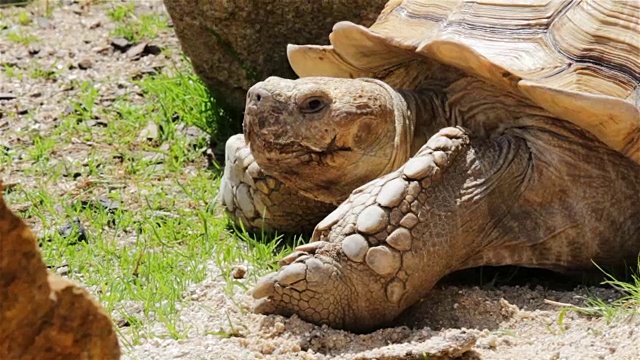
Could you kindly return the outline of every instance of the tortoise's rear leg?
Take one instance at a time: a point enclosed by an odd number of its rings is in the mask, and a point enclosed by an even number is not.
[[[346,201],[317,225],[311,243],[302,246],[289,258],[284,259],[285,266],[278,272],[270,274],[259,281],[253,292],[254,298],[263,298],[255,310],[262,313],[297,314],[305,320],[355,331],[366,331],[387,324],[420,298],[443,276],[459,267],[468,258],[480,252],[482,235],[491,225],[491,217],[500,218],[500,212],[508,207],[508,203],[496,204],[495,213],[487,212],[487,201],[475,201],[484,197],[481,191],[492,192],[498,198],[507,198],[502,191],[510,191],[521,183],[508,181],[478,185],[476,179],[484,175],[494,178],[494,170],[509,179],[522,178],[527,171],[528,155],[524,141],[509,137],[496,140],[472,141],[462,128],[444,128],[434,135],[420,151],[398,170],[356,189]]]
[[[247,229],[253,231],[277,231],[283,233],[298,233],[311,231],[318,222],[336,206],[329,204],[323,203],[298,194],[295,190],[285,185],[278,180],[264,173],[254,159],[241,133],[230,138],[226,144],[226,154],[225,169],[220,188],[219,198],[227,213],[236,224],[241,224]]]

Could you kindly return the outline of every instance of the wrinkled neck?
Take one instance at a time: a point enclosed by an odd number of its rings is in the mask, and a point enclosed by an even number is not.
[[[413,143],[415,127],[416,123],[414,113],[410,110],[410,106],[401,93],[383,81],[375,79],[365,78],[360,80],[376,83],[384,88],[391,96],[392,107],[394,111],[394,122],[395,132],[393,148],[393,153],[387,164],[378,175],[378,177],[389,173],[401,167],[415,152],[413,148]]]
[[[447,97],[444,91],[444,86],[437,84],[427,84],[419,90],[411,90],[395,89],[383,81],[365,78],[361,80],[375,83],[386,89],[390,94],[395,114],[395,132],[393,156],[378,176],[389,173],[399,168],[423,146],[431,136],[444,127],[458,125],[454,119],[450,119],[451,115],[447,103]]]
[[[402,98],[404,103],[406,122],[412,124],[413,131],[412,131],[410,156],[414,155],[427,141],[427,140],[439,130],[445,127],[459,125],[452,122],[450,112],[447,106],[447,97],[443,90],[435,87],[429,87],[418,90],[397,90],[397,92]]]

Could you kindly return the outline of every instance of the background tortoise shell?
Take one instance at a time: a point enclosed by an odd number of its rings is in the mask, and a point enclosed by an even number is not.
[[[475,0],[393,0],[388,3],[375,24],[368,28],[347,22],[336,23],[330,36],[331,46],[310,45],[302,46],[290,45],[288,51],[291,66],[299,76],[364,77],[380,78],[396,88],[418,88],[425,80],[438,80],[450,82],[468,74],[473,75],[532,102],[558,118],[569,121],[588,131],[612,148],[623,153],[640,165],[640,2],[605,0],[590,1],[570,0]]]

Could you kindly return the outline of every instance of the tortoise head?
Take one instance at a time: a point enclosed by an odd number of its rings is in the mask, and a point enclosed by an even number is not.
[[[318,200],[331,203],[340,203],[357,187],[393,170],[406,160],[406,156],[397,160],[397,125],[399,113],[398,108],[406,109],[404,101],[393,89],[381,81],[370,79],[349,79],[310,77],[293,80],[271,77],[251,87],[247,95],[244,123],[244,134],[256,161],[264,171],[304,194]]]

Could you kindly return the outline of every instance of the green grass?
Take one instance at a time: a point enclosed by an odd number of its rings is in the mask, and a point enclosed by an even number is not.
[[[36,180],[33,186],[19,184],[7,193],[8,204],[27,204],[19,214],[30,222],[40,224],[44,232],[40,241],[45,262],[53,268],[68,267],[68,276],[86,285],[115,318],[130,323],[121,339],[128,346],[139,343],[141,338],[155,335],[150,328],[151,319],[162,322],[173,338],[183,338],[186,330],[178,321],[178,305],[184,302],[184,292],[190,284],[201,282],[208,274],[207,263],[215,263],[228,281],[227,291],[245,290],[249,282],[276,265],[275,260],[289,250],[282,238],[265,235],[254,237],[242,230],[231,230],[226,219],[212,202],[219,186],[220,168],[207,168],[203,154],[212,137],[220,141],[239,128],[222,114],[205,88],[189,67],[181,66],[156,76],[141,79],[138,83],[144,95],[144,102],[134,101],[127,96],[117,99],[109,106],[101,106],[99,89],[91,82],[71,83],[74,93],[68,100],[70,112],[62,117],[56,127],[46,132],[25,129],[20,135],[29,141],[0,155],[2,163],[9,163],[19,153],[28,165],[22,175]],[[87,228],[88,242],[78,241],[77,233],[64,238],[57,229],[76,216]],[[158,138],[152,141],[140,140],[137,135],[150,122],[156,123],[160,129]],[[247,281],[233,280],[229,274],[236,264],[251,264]],[[194,141],[180,134],[183,126],[196,126],[204,130],[202,136]],[[121,203],[117,210],[109,210],[92,204],[97,196]],[[148,153],[163,155],[162,163],[146,159]],[[105,126],[90,126],[88,120],[103,119]],[[140,305],[141,313],[130,314],[130,304]],[[73,184],[63,190],[56,187],[62,183]],[[71,156],[81,150],[82,156]]]
[[[59,74],[64,70],[59,70],[54,67],[48,68],[44,67],[34,59],[25,70],[15,65],[7,64],[3,64],[0,68],[0,73],[9,78],[14,78],[22,81],[25,75],[33,79],[41,79],[47,81],[57,81]]]
[[[13,31],[7,32],[6,37],[9,41],[21,44],[25,46],[31,45],[31,44],[35,43],[40,42],[40,40],[37,36],[31,35],[19,30],[15,31]]]
[[[610,286],[619,291],[621,295],[619,298],[609,302],[596,297],[592,297],[587,299],[584,307],[574,308],[570,308],[587,315],[602,316],[609,324],[619,319],[626,318],[630,316],[640,315],[640,259],[639,257],[637,267],[634,273],[630,274],[628,281],[622,281],[618,279],[601,269],[600,270],[605,274],[606,278],[601,284]]]
[[[20,11],[17,16],[17,21],[20,25],[25,26],[30,24],[31,22],[31,18],[28,12],[24,11]]]
[[[127,19],[132,16],[136,5],[132,2],[124,4],[120,5],[117,5],[107,12],[108,17],[115,22],[121,22]]]
[[[15,78],[19,80],[22,80],[23,75],[19,68],[17,66],[13,66],[5,63],[0,70],[6,76],[9,78]]]
[[[108,13],[109,18],[117,24],[112,34],[114,36],[123,37],[129,41],[135,43],[145,40],[151,40],[157,37],[159,32],[168,29],[167,18],[153,14],[145,14],[137,16],[135,13],[135,4],[132,2],[126,4],[114,6]]]
[[[619,296],[613,300],[608,301],[595,296],[591,296],[585,299],[583,307],[569,304],[550,302],[555,305],[561,305],[556,322],[557,331],[552,325],[548,325],[547,329],[550,333],[557,334],[563,333],[566,329],[564,322],[567,313],[571,311],[587,316],[601,317],[609,324],[635,316],[640,315],[640,256],[636,268],[631,274],[626,274],[627,281],[619,280],[595,264],[601,270],[605,277],[601,284],[613,288],[619,292]]]
[[[159,104],[163,119],[176,119],[197,127],[209,134],[213,142],[222,143],[231,135],[242,132],[241,122],[226,115],[218,108],[215,100],[204,86],[199,78],[192,72],[183,72],[174,68],[171,75],[164,74],[154,77],[143,79],[141,83],[143,89],[152,99],[160,99]],[[181,92],[176,92],[175,88],[185,89]]]
[[[29,70],[29,76],[34,79],[41,79],[49,81],[53,81],[57,80],[60,71],[54,68],[46,69],[40,66],[34,62],[32,67]]]

